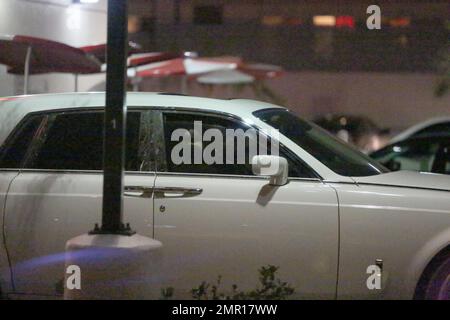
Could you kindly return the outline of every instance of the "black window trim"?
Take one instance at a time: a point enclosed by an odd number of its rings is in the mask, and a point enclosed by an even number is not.
[[[260,128],[253,124],[250,124],[240,117],[233,114],[221,111],[209,110],[199,108],[164,106],[128,106],[127,110],[150,112],[154,114],[160,111],[159,123],[158,125],[162,130],[164,125],[162,115],[163,112],[185,112],[197,114],[202,114],[208,116],[212,115],[221,117],[225,119],[237,121],[240,123],[253,128],[259,132]],[[105,106],[94,106],[92,107],[84,107],[62,108],[47,110],[42,110],[31,112],[24,116],[8,136],[0,148],[0,162],[8,147],[14,140],[15,136],[22,128],[25,123],[33,116],[40,115],[61,114],[75,112],[83,112],[104,111]],[[154,171],[126,171],[125,174],[145,174],[168,175],[199,176],[210,176],[226,178],[264,179],[267,179],[264,177],[245,175],[213,174],[161,172],[156,167]],[[324,182],[324,179],[317,172],[295,153],[279,141],[279,145],[291,158],[291,160],[298,162],[306,168],[316,178],[288,177],[292,181],[317,181]],[[59,173],[100,173],[104,170],[72,170],[50,169],[29,169],[22,166],[19,168],[0,168],[0,171],[48,172]],[[161,157],[155,154],[154,155],[157,164],[161,161]],[[159,131],[155,133],[160,135],[164,133]],[[163,135],[161,141],[165,141]],[[34,142],[32,140],[30,147]],[[262,134],[266,135],[262,130]]]
[[[105,107],[99,106],[93,106],[91,107],[87,107],[59,108],[55,109],[34,111],[27,114],[22,118],[8,136],[0,147],[0,164],[4,156],[23,128],[23,127],[32,117],[41,115],[43,116],[40,126],[43,121],[53,115],[58,115],[70,113],[104,112]],[[104,172],[101,170],[53,169],[24,168],[25,159],[23,159],[19,168],[0,168],[0,171],[27,172],[38,172],[59,173],[82,174],[98,174]],[[129,106],[126,111],[134,111],[151,112],[153,108],[142,106]],[[126,174],[152,174],[152,175],[156,174],[156,170],[151,171],[125,171]],[[28,147],[26,155],[31,148],[35,147],[37,140],[36,136],[34,136]]]
[[[223,111],[208,110],[196,108],[174,107],[156,107],[151,110],[159,111],[162,115],[158,118],[161,123],[158,125],[163,129],[157,133],[163,136],[159,137],[165,144],[163,114],[166,113],[174,113],[181,112],[191,114],[207,116],[212,116],[220,117],[227,120],[236,121],[240,124],[247,126],[256,130],[264,135],[269,139],[274,139],[269,136],[257,126],[249,123],[240,117]],[[303,166],[314,177],[289,177],[289,180],[314,181],[323,181],[323,178],[312,168],[292,151],[279,141],[279,145],[280,149],[287,154],[291,161],[296,162]],[[196,176],[209,176],[220,177],[258,179],[266,179],[265,177],[246,175],[218,174],[169,172],[168,171],[162,172],[157,170],[157,175],[173,175]],[[160,150],[159,155],[156,161],[159,162],[166,161],[165,156],[165,150]],[[167,162],[163,166],[167,168]]]
[[[25,126],[29,121],[29,119],[42,113],[38,112],[32,112],[23,117],[17,124],[10,133],[4,141],[0,148],[0,165],[2,162],[4,157],[9,150],[19,134],[20,134]],[[6,168],[0,167],[0,171],[20,171],[23,166],[23,159],[19,167],[20,168]],[[35,138],[33,137],[25,153],[26,155],[32,144]],[[39,125],[40,127],[45,118],[45,114]]]

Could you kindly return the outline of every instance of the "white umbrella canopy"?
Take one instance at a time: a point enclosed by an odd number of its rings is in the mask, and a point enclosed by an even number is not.
[[[220,70],[228,70],[237,69],[242,62],[240,58],[230,57],[216,57],[212,58],[177,58],[164,61],[140,65],[134,68],[130,68],[128,72],[128,76],[133,77],[147,78],[148,77],[165,77],[177,75],[181,75],[190,76],[202,74]]]
[[[165,77],[177,75],[192,76],[198,76],[217,71],[234,70],[238,70],[242,74],[246,74],[256,79],[276,78],[282,75],[284,71],[281,67],[273,65],[256,63],[246,63],[241,58],[224,56],[225,57],[176,58],[157,62],[142,64],[129,69],[128,75],[132,77],[146,78],[149,77]],[[224,77],[230,78],[233,73],[223,73]],[[216,74],[217,77],[221,74]]]
[[[172,59],[159,62],[144,64],[128,70],[128,76],[134,79],[135,88],[137,88],[140,81],[145,78],[160,78],[174,76],[181,76],[181,91],[186,94],[187,88],[187,82],[188,78],[195,78],[199,83],[204,84],[216,85],[249,84],[257,80],[261,80],[279,77],[284,73],[282,68],[274,65],[254,63],[246,63],[240,57],[226,56],[221,57],[189,57]]]
[[[202,75],[197,78],[197,82],[202,84],[221,85],[246,84],[253,83],[255,79],[253,76],[244,73],[240,71],[234,70],[218,70],[220,71],[215,71]]]

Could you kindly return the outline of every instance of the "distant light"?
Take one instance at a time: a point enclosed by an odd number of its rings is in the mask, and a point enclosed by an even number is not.
[[[80,10],[78,6],[72,5],[73,6],[68,7],[66,13],[67,14],[66,25],[69,30],[79,30],[81,27],[81,14]]]
[[[99,0],[74,0],[71,2],[76,3],[89,4],[98,3]]]
[[[289,25],[295,26],[302,25],[303,22],[302,19],[298,18],[290,17],[292,18],[287,18],[285,22],[288,26]]]
[[[142,49],[142,46],[139,44],[135,42],[131,41],[129,41],[129,47],[135,49]]]
[[[331,15],[320,15],[318,16],[313,16],[313,23],[315,26],[324,27],[334,27],[336,24],[336,17]]]
[[[192,51],[185,51],[183,54],[184,57],[187,58],[198,58],[199,56],[198,52]]]
[[[393,149],[394,152],[398,153],[402,151],[402,148],[399,146],[394,146]]]
[[[341,117],[339,120],[339,121],[342,126],[346,126],[347,124],[347,118],[345,117]]]
[[[399,18],[394,18],[389,20],[389,25],[392,27],[406,27],[410,25],[411,21],[412,20],[408,17],[397,17]]]
[[[352,28],[352,30],[355,26],[355,21],[354,17],[350,16],[338,16],[336,19],[336,27],[343,27]]]
[[[262,19],[262,24],[270,26],[274,26],[283,24],[284,20],[284,17],[280,16],[264,16]]]
[[[346,142],[350,142],[350,135],[348,131],[344,129],[340,130],[336,133],[336,135],[337,137]]]
[[[408,37],[404,34],[402,35],[398,38],[398,40],[399,44],[403,46],[404,47],[406,47],[407,46],[409,42]]]

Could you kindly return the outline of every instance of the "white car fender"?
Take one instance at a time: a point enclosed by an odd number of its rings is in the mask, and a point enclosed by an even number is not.
[[[428,265],[441,251],[450,246],[450,226],[447,229],[436,235],[430,239],[419,249],[409,265],[406,278],[411,280],[404,284],[406,285],[405,290],[411,293],[411,297],[413,297],[416,287],[423,273]]]

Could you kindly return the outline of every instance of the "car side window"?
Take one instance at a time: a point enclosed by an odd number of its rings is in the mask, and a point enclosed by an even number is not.
[[[439,143],[424,143],[421,141],[415,141],[411,142],[401,143],[392,147],[389,152],[377,158],[377,160],[392,170],[401,170],[424,171],[432,171],[432,166],[437,152],[439,148]]]
[[[253,175],[250,158],[252,146],[258,145],[258,142],[253,140],[257,136],[253,136],[246,130],[251,129],[257,134],[256,130],[241,123],[236,120],[218,116],[190,113],[169,112],[163,114],[164,128],[165,149],[166,169],[169,172],[214,174],[233,175]],[[315,177],[309,168],[280,148],[280,156],[284,157],[289,161],[289,177],[311,178]],[[249,134],[245,136],[245,140],[240,139],[236,136],[232,138],[234,142],[232,146],[227,148],[226,129],[241,130]],[[220,149],[216,150],[212,150],[215,142],[215,137],[204,135],[207,131],[210,133],[218,133],[223,138]],[[243,147],[245,148],[244,161],[242,155],[238,160],[238,156]],[[199,157],[195,158],[196,149],[202,155],[199,162]],[[214,160],[213,164],[210,160],[204,158],[210,154]],[[270,138],[267,144],[267,153],[270,154]],[[182,148],[183,144],[188,141],[188,148]],[[230,151],[233,146],[235,148],[231,154],[226,150]],[[245,141],[245,146],[241,142]],[[187,155],[183,153],[187,150]],[[186,134],[186,138],[182,137]]]
[[[102,170],[103,142],[103,123],[104,113],[101,111],[86,111],[82,112],[69,112],[49,115],[49,118],[46,132],[37,139],[35,150],[32,151],[33,157],[24,164],[24,168],[33,169],[79,170]],[[129,112],[127,118],[128,124],[126,140],[126,170],[133,171],[139,171],[138,153],[140,118],[141,114],[138,112]]]
[[[44,116],[40,115],[35,115],[26,118],[19,126],[17,131],[16,130],[11,139],[7,142],[2,151],[3,151],[0,157],[0,168],[16,169],[20,168],[23,161],[26,155],[29,146],[37,132],[43,120]]]

